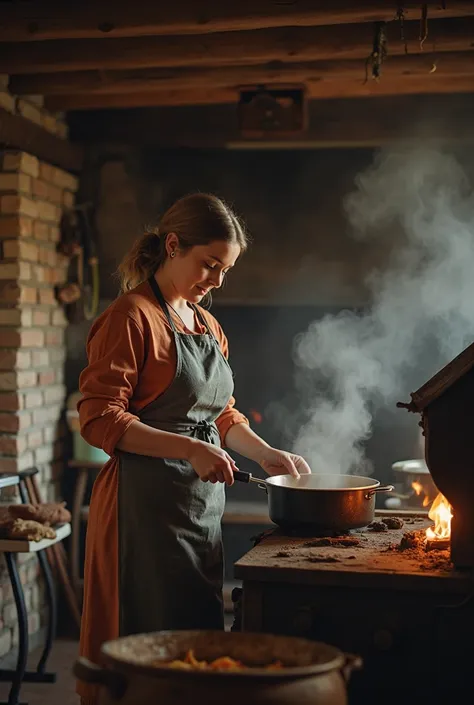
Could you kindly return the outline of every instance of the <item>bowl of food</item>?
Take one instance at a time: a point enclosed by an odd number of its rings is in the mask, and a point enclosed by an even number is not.
[[[196,631],[169,631],[128,636],[105,643],[102,648],[103,667],[100,667],[80,658],[73,668],[78,679],[99,687],[99,705],[151,705],[165,703],[169,705],[185,705],[205,699],[207,705],[222,705],[223,699],[226,705],[288,705],[293,702],[302,705],[347,705],[347,683],[353,670],[361,665],[360,658],[345,653],[330,645],[299,638],[242,632]]]

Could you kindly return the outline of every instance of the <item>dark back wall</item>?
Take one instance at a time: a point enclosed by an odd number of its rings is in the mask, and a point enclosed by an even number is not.
[[[104,146],[90,153],[81,188],[80,198],[96,202],[96,233],[100,257],[103,307],[117,295],[117,280],[112,276],[121,258],[145,224],[155,222],[164,209],[178,197],[191,191],[211,191],[229,201],[246,221],[253,240],[251,248],[229,277],[224,289],[215,296],[213,311],[223,326],[229,340],[239,408],[251,417],[256,429],[272,444],[291,443],[284,422],[275,424],[271,405],[284,401],[290,417],[299,400],[294,396],[292,350],[294,336],[325,313],[360,307],[368,301],[364,278],[375,267],[382,266],[391,247],[383,238],[361,243],[351,238],[343,207],[344,197],[353,189],[355,176],[371,162],[373,155],[370,150],[283,151],[149,151]],[[417,418],[396,410],[378,414],[375,420],[374,433],[367,445],[369,457],[374,461],[377,477],[383,481],[391,478],[390,465],[396,460],[412,457],[417,446]],[[68,333],[69,352],[67,379],[70,392],[77,389],[78,374],[85,364],[84,345],[89,323],[70,326]],[[235,495],[255,499],[253,488],[239,487],[232,490]]]

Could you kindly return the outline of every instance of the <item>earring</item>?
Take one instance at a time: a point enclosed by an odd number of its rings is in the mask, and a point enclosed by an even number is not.
[[[175,251],[171,251],[170,253],[170,257],[173,258],[175,257],[176,253]]]

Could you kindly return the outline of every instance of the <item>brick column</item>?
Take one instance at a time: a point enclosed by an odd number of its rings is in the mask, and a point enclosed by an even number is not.
[[[55,299],[55,286],[66,280],[68,260],[56,251],[60,236],[60,222],[63,211],[73,205],[77,182],[75,177],[26,153],[5,151],[1,154],[0,191],[0,471],[16,472],[34,465],[40,470],[39,483],[44,499],[58,499],[58,482],[62,467],[62,437],[64,433],[61,420],[65,397],[64,374],[66,320],[62,309]],[[38,631],[41,602],[38,592],[36,560],[26,555],[20,568],[25,583],[30,614],[30,632]],[[13,641],[16,617],[10,603],[11,595],[5,573],[0,572],[0,601],[4,601],[0,623],[0,657],[8,651]],[[3,504],[13,501],[4,489]]]

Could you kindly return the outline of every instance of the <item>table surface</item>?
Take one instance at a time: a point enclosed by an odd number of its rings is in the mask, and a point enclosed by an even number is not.
[[[65,539],[71,532],[71,527],[69,523],[55,527],[56,535],[56,539],[43,539],[39,541],[33,541],[26,539],[0,539],[0,552],[23,553],[36,552],[47,548]]]
[[[449,550],[400,550],[399,546],[403,535],[409,531],[423,530],[433,524],[428,518],[406,518],[402,528],[378,533],[365,529],[352,531],[349,535],[332,538],[316,538],[284,535],[281,529],[271,530],[265,533],[258,543],[235,564],[235,577],[242,581],[279,582],[302,584],[365,587],[388,587],[398,589],[426,589],[428,585],[433,589],[463,592],[474,589],[474,577],[472,573],[454,570],[449,558]]]

